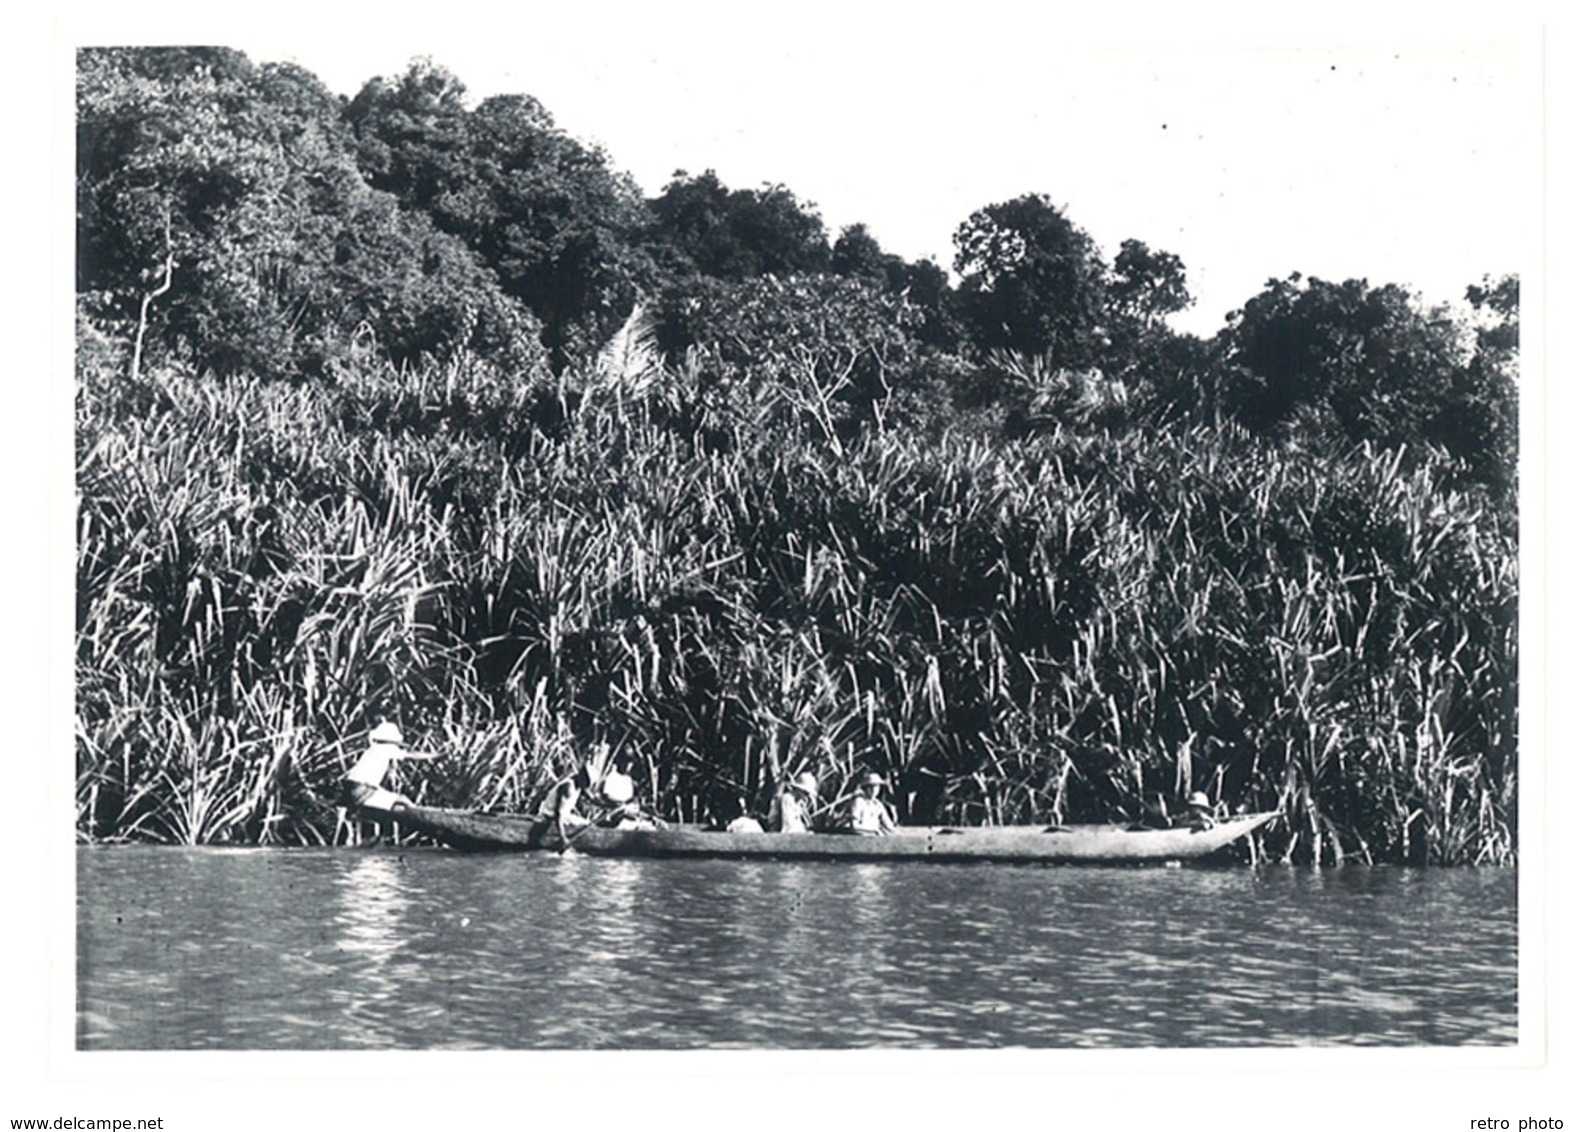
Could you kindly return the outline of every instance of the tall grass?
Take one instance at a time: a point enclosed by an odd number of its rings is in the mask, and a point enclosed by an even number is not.
[[[506,378],[471,364],[346,370],[335,383],[295,386],[157,373],[136,380],[85,370],[78,396],[78,805],[83,838],[320,843],[335,837],[332,789],[371,722],[386,716],[447,757],[402,784],[425,802],[525,810],[597,740],[626,752],[647,795],[665,816],[695,821],[765,804],[774,771],[814,770],[831,799],[864,767],[895,777],[904,819],[927,822],[1103,821],[1137,816],[1145,795],[1204,789],[1233,807],[1286,811],[1270,853],[1297,861],[1499,862],[1516,854],[1515,536],[1511,518],[1445,482],[1426,453],[1279,447],[1228,425],[1054,429],[1020,442],[872,424],[860,434],[837,426],[816,373],[744,394],[706,381],[701,363],[662,370],[636,340],[620,340],[617,359],[561,377]]]

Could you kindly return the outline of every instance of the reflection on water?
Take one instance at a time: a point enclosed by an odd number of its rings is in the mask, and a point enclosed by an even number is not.
[[[399,1000],[402,984],[419,973],[409,964],[400,964],[400,954],[408,940],[401,913],[410,905],[399,882],[404,859],[387,855],[363,856],[336,877],[336,910],[331,920],[337,968],[326,997],[341,1008],[348,1032],[357,1040],[375,1042],[386,1028],[379,1023]]]
[[[1513,870],[1077,869],[901,863],[611,861],[570,855],[466,856],[438,851],[85,849],[79,852],[79,1045],[83,1048],[612,1048],[1068,1047],[1511,1044],[1516,1038],[1516,884]]]

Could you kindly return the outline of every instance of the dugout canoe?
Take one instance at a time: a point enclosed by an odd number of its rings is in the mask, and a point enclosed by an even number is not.
[[[973,827],[904,827],[884,837],[834,833],[794,834],[716,831],[693,825],[674,825],[661,828],[618,828],[584,827],[568,832],[571,850],[591,856],[642,858],[747,858],[845,860],[902,860],[1133,864],[1193,860],[1211,856],[1277,817],[1274,812],[1225,817],[1209,828],[1137,829],[1116,825]],[[386,815],[410,830],[419,831],[450,847],[470,851],[562,850],[563,846],[552,823],[531,816],[494,814],[408,805]]]

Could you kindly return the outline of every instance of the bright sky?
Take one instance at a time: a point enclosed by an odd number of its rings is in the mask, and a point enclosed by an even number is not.
[[[888,250],[952,266],[954,230],[974,209],[1028,192],[1045,192],[1112,257],[1127,237],[1180,255],[1199,303],[1175,325],[1208,334],[1270,278],[1291,273],[1403,283],[1433,302],[1455,300],[1484,274],[1526,270],[1527,220],[1537,212],[1536,57],[1512,22],[1490,33],[1440,34],[1429,26],[1362,21],[1360,35],[1231,24],[1229,32],[1145,21],[1070,29],[1044,6],[1025,4],[946,5],[896,19],[849,2],[838,7],[782,6],[770,17],[680,3],[627,8],[563,5],[491,20],[482,34],[467,19],[420,27],[319,27],[286,20],[225,40],[259,60],[294,59],[343,94],[424,54],[456,74],[474,96],[528,92],[542,101],[571,135],[597,142],[653,196],[676,170],[714,169],[734,189],[779,182],[816,205],[831,231],[862,220]]]

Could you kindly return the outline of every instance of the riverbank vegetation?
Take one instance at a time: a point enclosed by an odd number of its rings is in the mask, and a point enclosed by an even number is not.
[[[522,95],[470,105],[458,80],[427,62],[338,100],[306,73],[208,49],[101,50],[79,56],[77,807],[83,839],[316,844],[338,838],[333,789],[374,723],[387,717],[443,759],[406,773],[403,790],[426,803],[527,811],[601,740],[627,756],[644,797],[666,818],[703,821],[764,807],[777,772],[815,771],[829,799],[867,767],[892,778],[904,821],[990,823],[1128,820],[1151,798],[1204,790],[1232,809],[1285,809],[1266,850],[1291,861],[1505,862],[1515,859],[1517,792],[1516,284],[1483,279],[1458,310],[1425,310],[1399,286],[1273,279],[1209,340],[1173,333],[1164,319],[1189,303],[1180,260],[1130,239],[1112,260],[1044,195],[982,207],[957,228],[957,284],[936,264],[888,255],[861,224],[830,239],[812,208],[781,187],[731,191],[712,173],[678,176],[652,200]]]

